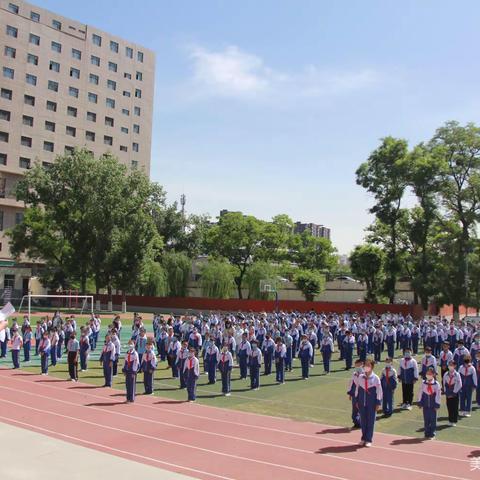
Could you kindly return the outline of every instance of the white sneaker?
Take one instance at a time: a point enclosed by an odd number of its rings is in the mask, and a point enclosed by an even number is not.
[[[471,414],[469,413],[465,413],[465,417],[468,417],[466,418],[471,417]]]
[[[365,448],[366,446],[367,448],[372,446],[372,443],[370,442],[365,442],[364,444]]]
[[[411,411],[412,410],[412,406],[411,405],[407,405],[407,410]]]
[[[231,397],[231,393],[226,393],[225,396],[229,397],[230,395]]]
[[[406,409],[407,405],[404,403],[402,403],[400,408],[402,409]]]

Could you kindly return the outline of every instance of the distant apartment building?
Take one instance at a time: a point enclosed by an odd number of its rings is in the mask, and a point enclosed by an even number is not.
[[[313,236],[325,238],[330,240],[331,234],[331,229],[324,226],[312,223],[308,223],[296,222],[294,228],[294,233],[300,234],[305,231],[309,231]]]
[[[0,1],[0,266],[14,266],[4,231],[23,220],[23,204],[15,200],[14,187],[19,178],[37,161],[48,168],[56,156],[84,146],[96,156],[110,152],[132,169],[143,169],[148,175],[150,170],[151,142],[155,63],[154,53],[144,47],[22,1]],[[8,273],[8,281],[4,278],[0,289],[8,285],[18,289],[25,284],[25,273],[19,278],[12,278],[13,273]]]

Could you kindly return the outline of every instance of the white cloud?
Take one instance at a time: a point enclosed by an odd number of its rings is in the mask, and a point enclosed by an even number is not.
[[[353,70],[337,70],[309,65],[297,72],[282,72],[268,67],[263,59],[256,55],[243,51],[238,46],[228,46],[222,50],[213,51],[201,46],[190,46],[189,53],[192,61],[194,90],[195,96],[203,96],[252,97],[266,99],[282,100],[308,98],[313,98],[345,94],[377,85],[383,77],[376,70],[368,68]]]

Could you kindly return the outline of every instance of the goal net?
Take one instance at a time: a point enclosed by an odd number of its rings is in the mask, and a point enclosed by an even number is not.
[[[35,295],[23,295],[19,306],[18,313],[27,313],[29,317],[36,312],[53,312],[58,311],[65,314],[89,314],[94,312],[94,297],[90,295]]]

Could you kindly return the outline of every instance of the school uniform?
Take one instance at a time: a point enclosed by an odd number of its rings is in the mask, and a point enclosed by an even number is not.
[[[125,375],[126,394],[127,402],[134,402],[135,398],[136,390],[136,382],[137,374],[139,367],[139,356],[137,351],[133,348],[129,349],[125,356],[124,361],[124,365],[122,370]]]
[[[357,402],[356,395],[357,382],[360,376],[359,372],[354,371],[350,380],[347,391],[347,395],[351,398],[351,402],[352,410],[351,416],[354,427],[359,428],[360,426],[360,420],[358,406]]]
[[[186,388],[186,383],[184,375],[184,368],[185,362],[188,357],[189,353],[189,351],[187,347],[183,348],[183,347],[178,350],[177,354],[177,358],[176,362],[179,374],[180,384],[180,388],[182,389]]]
[[[365,334],[360,334],[357,340],[357,345],[358,355],[360,360],[365,361],[367,356],[368,344],[368,336]]]
[[[159,330],[155,338],[156,340],[157,351],[161,361],[165,361],[167,357],[167,346],[166,341],[168,337],[168,334],[163,330]]]
[[[251,345],[249,341],[241,339],[243,340],[239,344],[238,352],[238,356],[240,372],[240,379],[246,379],[248,375],[248,360],[251,354]]]
[[[432,367],[436,374],[437,368],[437,361],[434,355],[426,355],[422,358],[421,365],[421,375],[423,379],[425,379],[426,373]]]
[[[311,331],[308,335],[308,339],[312,347],[312,353],[310,362],[310,366],[313,367],[315,362],[315,352],[317,344],[319,340],[319,339],[315,331]],[[321,336],[321,332],[319,335]]]
[[[31,345],[32,335],[32,331],[28,331],[23,334],[23,343],[24,361],[26,362],[30,362]]]
[[[464,346],[455,349],[454,354],[454,361],[456,362],[457,366],[457,370],[459,370],[459,367],[464,364],[464,357],[469,354],[469,350]]]
[[[443,389],[445,394],[446,400],[446,404],[448,412],[449,422],[455,424],[458,422],[459,404],[459,393],[462,387],[462,380],[460,374],[455,370],[452,372],[447,372],[443,377]]]
[[[454,327],[453,326],[448,329],[447,338],[447,342],[448,340],[450,350],[453,351],[455,350],[458,339],[458,330]]]
[[[79,348],[80,365],[81,371],[86,371],[88,367],[87,362],[90,349],[90,344],[89,337],[87,336],[82,336],[79,343],[80,343]]]
[[[117,334],[112,334],[111,336],[111,340],[115,347],[115,358],[112,365],[112,374],[114,377],[117,376],[118,368],[118,363],[121,352],[121,343]]]
[[[330,365],[331,357],[334,351],[334,345],[332,337],[324,337],[321,342],[320,347],[320,351],[321,351],[324,369],[325,372],[328,373],[330,372]]]
[[[53,332],[50,337],[51,346],[50,353],[51,366],[56,366],[57,362],[57,346],[59,338],[58,334],[55,332]]]
[[[202,337],[200,333],[196,332],[193,332],[189,335],[188,342],[189,347],[193,347],[198,352],[202,345]]]
[[[39,346],[41,341],[43,337],[44,329],[41,323],[36,326],[35,333],[35,356],[38,356],[39,354]]]
[[[424,425],[424,433],[426,438],[434,438],[436,434],[437,420],[437,411],[440,407],[441,395],[441,389],[439,383],[435,380],[431,383],[426,380],[424,380],[421,385],[418,396],[418,404],[423,409]]]
[[[209,384],[216,384],[216,373],[219,355],[219,350],[217,346],[211,341],[208,347],[205,352],[205,358],[204,362],[206,363],[207,368],[208,380]]]
[[[178,370],[177,360],[178,354],[181,348],[181,343],[173,337],[171,337],[175,340],[169,341],[168,350],[167,349],[168,355],[167,357],[172,371],[172,378],[178,378],[179,375]]]
[[[112,385],[113,370],[112,368],[114,360],[115,360],[116,350],[113,342],[110,341],[104,345],[100,358],[100,362],[102,363],[105,382],[104,387],[111,387]]]
[[[41,356],[41,372],[44,376],[48,374],[49,359],[50,350],[51,346],[49,338],[42,338],[39,343],[38,351],[40,356]]]
[[[199,377],[199,360],[194,356],[189,357],[185,361],[183,367],[183,375],[185,379],[188,397],[188,401],[196,401],[196,383]]]
[[[478,407],[480,407],[480,361],[477,361],[474,357],[473,364],[475,368],[477,377],[476,396],[476,402]]]
[[[78,379],[78,353],[80,346],[79,341],[75,338],[71,337],[67,345],[67,359],[69,371],[70,378],[75,381],[79,380]]]
[[[459,367],[458,371],[461,377],[462,381],[462,388],[460,392],[460,411],[464,413],[465,415],[469,415],[471,411],[472,397],[472,393],[477,387],[477,376],[476,369],[470,364],[468,365],[464,364]]]
[[[397,373],[395,369],[390,366],[386,366],[382,371],[380,379],[383,393],[382,408],[383,412],[386,416],[390,416],[393,412],[394,402],[394,393],[396,388],[398,384]]]
[[[13,368],[16,369],[20,368],[19,358],[20,354],[20,350],[23,344],[22,338],[21,338],[19,334],[13,335],[11,347],[12,358]]]
[[[394,358],[395,351],[396,333],[396,329],[394,328],[389,328],[385,336],[385,342],[387,346],[387,353],[388,357],[393,358]]]
[[[274,352],[275,365],[276,371],[276,381],[281,384],[285,383],[284,379],[285,369],[285,365],[286,347],[283,343],[279,345],[276,345]]]
[[[418,371],[418,365],[415,359],[411,358],[404,358],[400,360],[400,367],[398,377],[402,383],[402,404],[405,406],[411,406],[413,403],[413,387],[419,376]]]
[[[257,348],[252,348],[249,358],[250,381],[251,385],[251,389],[258,389],[260,385],[260,370],[262,363],[262,354],[261,350],[258,346]]]
[[[138,354],[140,364],[142,361],[142,357],[146,350],[147,339],[146,335],[142,336],[140,335],[136,338],[135,347],[135,348]]]
[[[355,339],[353,335],[349,336],[344,337],[343,345],[343,353],[346,365],[346,369],[348,370],[352,367],[353,357],[353,352],[355,341]]]
[[[305,379],[309,378],[309,368],[311,363],[311,359],[313,355],[313,348],[311,344],[308,340],[305,340],[300,343],[298,355],[301,361],[302,373],[302,378]]]
[[[284,337],[285,346],[286,346],[285,366],[285,370],[287,371],[291,371],[292,369],[293,347],[293,339],[291,335],[287,332]]]
[[[452,352],[449,350],[447,351],[442,351],[440,354],[440,365],[441,377],[443,381],[443,377],[448,370],[448,364],[453,360],[453,356]]]
[[[372,372],[368,377],[365,373],[361,373],[356,383],[356,388],[355,397],[357,400],[360,418],[360,424],[362,431],[362,435],[361,440],[370,443],[373,441],[373,436],[376,418],[376,412],[377,406],[380,406],[382,402],[383,394],[380,380],[376,374]]]
[[[270,375],[272,370],[272,361],[275,347],[275,343],[272,338],[268,338],[263,342],[262,351],[264,359],[264,375]]]
[[[381,359],[381,355],[383,348],[383,340],[384,336],[383,332],[379,329],[377,329],[373,334],[372,338],[373,346],[374,360],[378,363]]]
[[[419,339],[420,335],[420,331],[418,327],[414,326],[411,331],[411,346],[413,354],[416,355],[418,352]]]
[[[154,372],[157,367],[157,360],[154,352],[152,348],[152,350],[147,350],[143,356],[140,368],[144,375],[144,382],[145,394],[153,394],[154,376]]]

